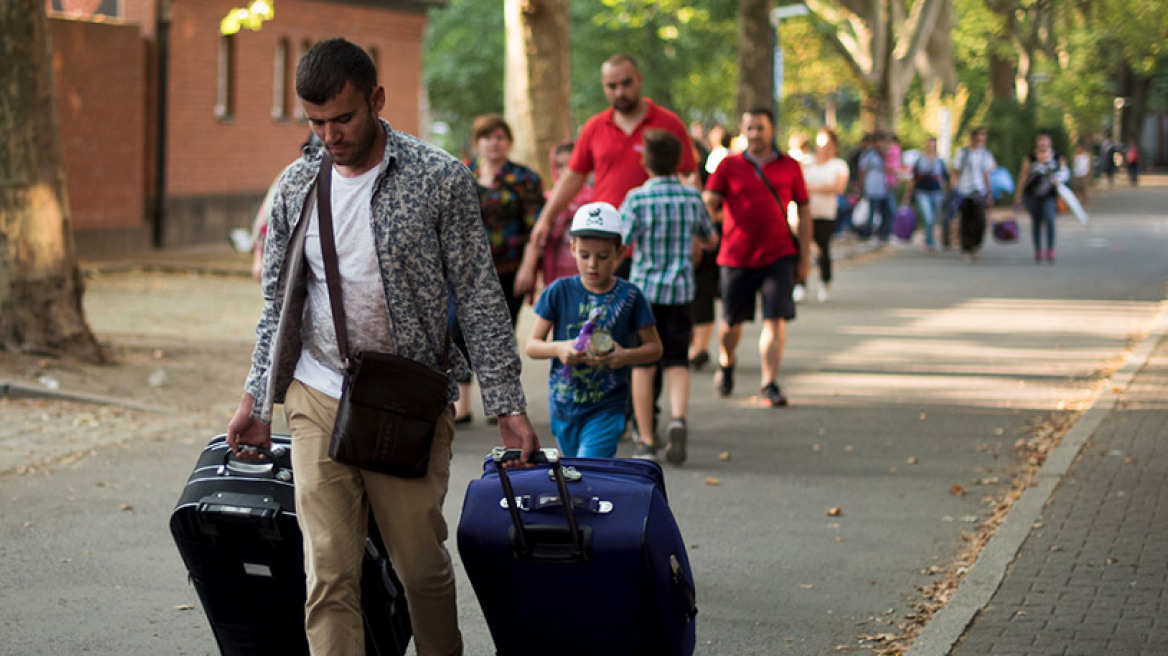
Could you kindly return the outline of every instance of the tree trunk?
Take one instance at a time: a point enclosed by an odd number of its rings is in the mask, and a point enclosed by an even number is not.
[[[830,38],[863,83],[861,121],[866,130],[895,132],[906,92],[916,72],[918,57],[922,55],[944,6],[952,0],[918,0],[908,7],[903,0],[873,0],[869,2],[858,0],[836,3],[819,0],[806,0],[807,6],[823,20],[836,26],[836,31]]]
[[[104,356],[85,321],[81,302],[83,289],[72,236],[66,192],[48,21],[43,0],[8,0],[0,4],[0,34],[4,34],[0,64],[0,166],[0,347],[11,350],[71,356],[90,362],[104,361]]]
[[[506,47],[507,54],[504,77],[504,97],[505,117],[514,132],[512,159],[537,171],[549,189],[551,182],[549,153],[556,144],[571,137],[569,106],[569,16],[568,0],[505,0]]]
[[[955,93],[958,82],[953,55],[952,38],[953,29],[955,24],[953,0],[946,0],[940,8],[934,29],[930,33],[924,51],[917,59],[917,67],[926,83],[926,92],[935,84],[939,84],[943,93],[950,94]]]
[[[775,108],[774,73],[775,31],[769,20],[770,0],[739,0],[738,35],[738,58],[739,80],[736,101],[739,116],[746,111],[757,107]]]
[[[999,43],[990,43],[988,55],[988,75],[991,100],[1016,100],[1016,82],[1017,64],[1011,52],[1007,52]],[[1014,14],[1015,4],[1013,0],[992,0],[987,6],[1001,19],[1000,32],[1000,42],[1011,42],[1015,31],[1016,20]]]
[[[1121,141],[1125,143],[1131,139],[1140,144],[1145,113],[1147,112],[1148,99],[1153,81],[1151,77],[1142,76],[1133,71],[1129,65],[1124,65],[1119,76],[1119,95],[1125,99],[1121,117]],[[1145,167],[1148,160],[1144,160]]]

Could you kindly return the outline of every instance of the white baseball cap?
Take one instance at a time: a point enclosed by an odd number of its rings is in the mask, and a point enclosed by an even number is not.
[[[611,204],[604,202],[593,202],[581,206],[575,213],[570,229],[570,234],[575,237],[590,237],[608,239],[616,238],[623,241],[623,224],[620,213]]]

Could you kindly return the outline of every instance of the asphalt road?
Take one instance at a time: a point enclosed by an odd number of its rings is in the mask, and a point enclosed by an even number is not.
[[[1017,466],[1012,446],[1032,425],[1056,414],[1073,414],[1091,404],[1103,375],[1114,369],[1159,313],[1168,281],[1168,188],[1147,186],[1097,194],[1090,228],[1060,217],[1057,265],[1034,264],[1026,220],[1022,244],[988,244],[980,262],[970,265],[954,253],[926,254],[918,247],[891,247],[877,256],[861,258],[840,267],[830,303],[802,305],[789,330],[781,382],[791,401],[789,409],[760,408],[750,397],[757,392],[756,330],[748,329],[739,354],[738,389],[729,400],[715,397],[708,369],[694,376],[689,461],[682,467],[665,466],[670,499],[689,547],[698,589],[698,653],[716,655],[826,654],[860,647],[859,635],[886,632],[910,612],[918,588],[934,580],[924,569],[953,562],[963,537],[991,512],[986,499],[1004,493]],[[129,442],[97,448],[39,474],[0,476],[0,654],[215,654],[215,645],[167,529],[169,513],[201,445],[214,434],[214,423],[158,420]],[[481,420],[458,436],[447,515],[454,532],[466,483],[478,474],[482,457],[498,438]],[[492,654],[488,632],[460,566],[460,610],[468,654]],[[527,365],[524,378],[536,427],[546,432],[546,367],[541,363]],[[533,621],[558,621],[553,595],[531,607]],[[254,294],[254,284],[242,278],[237,285],[217,284],[214,294]],[[233,404],[238,390],[225,389],[226,403]],[[588,618],[570,618],[585,630]]]

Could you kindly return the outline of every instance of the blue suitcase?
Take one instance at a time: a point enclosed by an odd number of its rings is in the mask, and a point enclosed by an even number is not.
[[[696,607],[692,574],[681,535],[667,503],[661,467],[651,461],[583,458],[560,460],[557,450],[546,449],[536,455],[545,462],[532,469],[507,471],[498,465],[519,452],[496,449],[484,465],[484,476],[468,485],[457,533],[458,548],[493,637],[498,656],[555,653],[560,656],[688,656],[694,653]],[[571,498],[572,513],[561,500]]]

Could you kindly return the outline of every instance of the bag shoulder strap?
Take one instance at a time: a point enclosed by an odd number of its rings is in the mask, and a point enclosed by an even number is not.
[[[780,197],[763,171],[762,167],[750,156],[745,151],[742,155],[754,168],[779,207],[783,222],[787,227],[792,240],[796,244],[798,244],[798,239],[794,232],[786,215],[786,207],[784,206]]]
[[[347,333],[340,282],[340,278],[331,212],[331,192],[332,156],[325,150],[315,184],[317,188],[317,206],[322,256],[324,264],[326,282],[338,348],[343,365],[347,367],[348,354]]]

